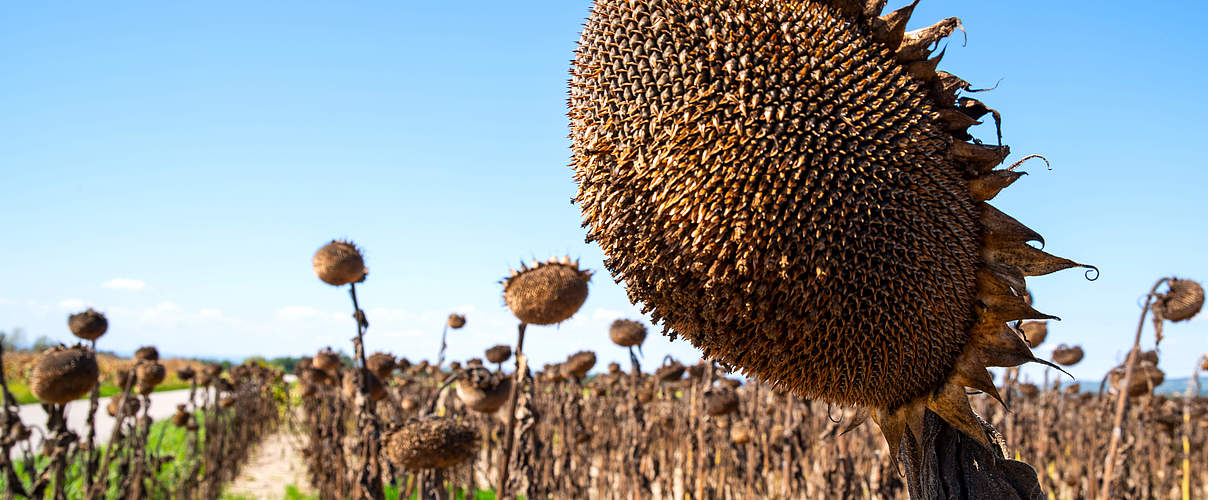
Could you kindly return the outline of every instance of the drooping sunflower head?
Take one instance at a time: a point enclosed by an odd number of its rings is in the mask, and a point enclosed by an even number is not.
[[[1171,278],[1167,283],[1168,292],[1161,294],[1153,307],[1156,315],[1162,319],[1177,322],[1188,321],[1197,315],[1203,307],[1205,296],[1203,287],[1196,281],[1187,279]]]
[[[1053,350],[1052,357],[1053,361],[1064,366],[1072,366],[1080,362],[1084,356],[1084,352],[1081,346],[1068,346],[1065,344],[1061,344]]]
[[[1046,322],[1040,321],[1025,321],[1020,324],[1019,329],[1022,332],[1029,347],[1034,349],[1041,345],[1047,337],[1048,330]]]
[[[987,439],[968,405],[965,386],[996,394],[986,366],[1012,366],[1035,360],[1022,335],[1007,323],[1025,319],[1052,319],[1026,303],[1024,278],[1080,265],[1029,246],[1041,236],[985,202],[1024,174],[1014,168],[997,169],[1010,150],[974,140],[967,129],[995,111],[962,93],[970,84],[936,69],[940,56],[930,57],[934,44],[961,26],[955,17],[916,31],[905,32],[914,4],[881,16],[884,0],[597,0],[582,34],[571,73],[569,105],[573,166],[588,239],[598,242],[606,254],[605,266],[669,335],[685,337],[710,357],[803,396],[870,409],[894,448],[911,426],[917,431],[928,408],[973,438]]]

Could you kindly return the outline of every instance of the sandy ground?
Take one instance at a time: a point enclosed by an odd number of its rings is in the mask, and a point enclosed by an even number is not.
[[[287,485],[295,485],[302,494],[312,494],[307,478],[305,466],[299,452],[296,448],[300,443],[301,436],[294,435],[283,425],[276,434],[269,436],[254,450],[248,463],[243,466],[238,477],[225,490],[225,494],[240,497],[260,499],[283,499]]]
[[[157,420],[170,417],[175,413],[177,405],[187,402],[189,390],[183,390],[151,393],[150,417]],[[22,422],[32,430],[30,442],[34,450],[39,450],[41,439],[45,431],[47,415],[40,404],[34,403],[19,406],[19,415]],[[86,421],[89,403],[87,399],[68,402],[66,411],[68,428],[76,432],[82,439],[87,435]],[[99,443],[107,443],[116,419],[109,416],[106,410],[109,398],[102,398],[99,403],[96,419],[97,439]]]

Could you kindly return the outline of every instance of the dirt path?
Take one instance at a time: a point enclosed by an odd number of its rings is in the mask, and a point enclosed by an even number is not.
[[[311,489],[306,478],[306,469],[299,452],[295,447],[299,438],[283,426],[276,434],[266,437],[253,453],[248,463],[243,466],[239,476],[226,488],[225,494],[231,496],[258,499],[283,499],[287,486],[294,485],[302,494],[312,494]]]

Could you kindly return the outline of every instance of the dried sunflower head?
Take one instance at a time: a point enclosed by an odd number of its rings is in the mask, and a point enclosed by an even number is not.
[[[173,414],[172,419],[173,424],[177,427],[185,427],[189,423],[191,416],[186,410],[186,406],[182,404],[177,406],[176,412]]]
[[[562,368],[567,375],[572,376],[577,379],[582,379],[594,366],[596,362],[596,355],[591,351],[581,351],[568,356],[566,361],[562,364]]]
[[[41,352],[34,361],[29,380],[30,389],[34,396],[44,403],[57,404],[64,404],[88,394],[98,382],[99,370],[94,352],[82,345],[78,344],[72,347],[56,346]]]
[[[1080,362],[1084,355],[1083,349],[1079,346],[1068,346],[1065,344],[1061,344],[1054,349],[1052,356],[1053,361],[1064,366],[1072,366]]]
[[[736,393],[731,389],[716,389],[708,391],[704,394],[704,402],[707,413],[712,416],[718,416],[727,415],[736,411],[739,406],[739,401]]]
[[[312,366],[317,369],[331,373],[342,369],[342,362],[339,356],[329,347],[327,347],[316,354],[312,359]]]
[[[350,241],[333,240],[319,249],[312,258],[312,266],[317,276],[324,282],[334,286],[340,286],[363,281],[368,273],[360,250]]]
[[[553,258],[545,262],[534,262],[531,266],[522,264],[520,271],[511,271],[510,276],[503,280],[505,302],[516,317],[523,323],[538,325],[553,325],[571,318],[579,309],[587,298],[591,271],[579,269],[578,261],[572,262],[567,256],[560,259]]]
[[[396,364],[394,356],[388,353],[378,352],[370,356],[366,361],[368,367],[379,379],[384,380],[388,379],[395,368]]]
[[[190,366],[186,366],[176,371],[177,378],[184,382],[192,381],[196,374],[196,372]]]
[[[1174,278],[1168,281],[1169,290],[1160,296],[1153,307],[1154,313],[1158,318],[1175,322],[1180,322],[1189,320],[1198,314],[1203,307],[1205,296],[1203,287],[1199,283],[1192,280]]]
[[[159,361],[159,354],[157,348],[153,346],[144,346],[137,349],[134,354],[134,359],[137,361]]]
[[[675,382],[680,380],[685,372],[686,368],[683,364],[670,358],[666,358],[663,364],[655,370],[655,377],[662,382]]]
[[[493,373],[483,368],[470,368],[461,373],[457,382],[456,393],[461,401],[472,410],[482,413],[494,413],[508,400],[513,382],[511,377]]]
[[[156,361],[141,361],[136,367],[137,380],[140,385],[145,384],[151,387],[154,387],[162,383],[166,377],[166,368],[161,364]]]
[[[512,352],[510,345],[499,344],[501,345],[496,345],[489,348],[485,351],[485,356],[489,362],[498,364],[506,361],[511,358]]]
[[[106,333],[108,325],[106,317],[101,313],[90,308],[83,312],[70,315],[68,319],[68,326],[73,335],[82,339],[89,340],[95,340]]]
[[[133,415],[138,413],[141,405],[139,399],[132,396],[125,397],[125,415]],[[120,404],[122,398],[122,394],[114,394],[110,397],[110,401],[107,406],[107,413],[112,417],[116,417]]]
[[[1036,398],[1040,393],[1040,388],[1034,384],[1030,383],[1023,383],[1016,386],[1021,395],[1027,398]]]
[[[451,313],[447,320],[447,324],[450,328],[454,329],[458,329],[462,328],[466,324],[466,320],[465,316],[457,313]]]
[[[1042,321],[1026,321],[1021,324],[1020,329],[1023,334],[1028,345],[1034,349],[1041,345],[1047,337],[1047,323]]]
[[[1014,366],[1037,359],[1010,321],[1053,318],[1028,305],[1024,278],[1081,265],[1028,245],[1042,237],[986,202],[1024,174],[1014,168],[996,169],[1009,154],[1008,147],[972,141],[967,129],[995,111],[961,94],[970,84],[936,68],[940,57],[930,57],[933,45],[961,25],[955,17],[916,31],[904,31],[915,4],[881,16],[884,0],[596,0],[582,35],[571,72],[569,112],[577,196],[590,240],[600,243],[612,274],[671,337],[684,336],[710,357],[801,396],[865,408],[877,420],[896,456],[904,437],[919,439],[927,410],[984,445],[989,439],[967,400],[966,386],[998,396],[986,366]]]
[[[645,340],[647,333],[647,327],[642,323],[637,321],[626,319],[617,319],[610,325],[609,332],[610,338],[617,346],[626,347],[640,346]]]
[[[474,455],[478,445],[478,436],[476,431],[472,428],[449,419],[433,417],[413,419],[391,435],[386,444],[387,455],[395,462],[406,469],[441,469],[457,465]]]
[[[1109,376],[1111,386],[1117,393],[1126,390],[1128,396],[1134,398],[1149,394],[1164,382],[1165,373],[1153,363],[1147,360],[1138,360],[1127,388],[1122,387],[1126,372],[1126,366],[1121,366],[1113,369]]]

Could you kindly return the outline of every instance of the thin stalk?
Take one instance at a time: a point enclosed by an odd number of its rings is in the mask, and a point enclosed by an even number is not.
[[[379,423],[369,396],[368,368],[363,341],[363,337],[368,324],[364,314],[359,305],[356,294],[355,283],[350,283],[350,295],[354,308],[354,317],[356,321],[357,334],[354,340],[355,353],[359,362],[355,374],[360,392],[356,398],[358,424],[362,430],[361,451],[362,466],[357,472],[355,497],[360,498],[369,498],[380,500],[385,498],[381,480]]]
[[[1183,500],[1190,500],[1190,483],[1191,473],[1190,462],[1191,454],[1190,437],[1192,433],[1191,407],[1200,390],[1199,373],[1200,368],[1208,359],[1208,355],[1203,355],[1196,360],[1192,376],[1192,381],[1185,393],[1183,404],[1183,420],[1181,441],[1182,447],[1182,476],[1180,485]]]
[[[3,343],[0,343],[0,423],[3,427],[0,432],[4,439],[0,439],[0,468],[5,474],[6,484],[10,485],[5,494],[6,499],[11,498],[15,495],[29,496],[18,476],[11,458],[12,447],[16,445],[16,439],[9,439],[8,433],[16,431],[20,423],[19,414],[13,408],[16,400],[10,391],[6,381],[3,362],[4,354]]]
[[[523,345],[527,324],[522,321],[518,327],[518,337],[515,351],[516,363],[516,370],[514,374],[508,405],[508,418],[504,438],[504,445],[500,459],[499,472],[496,489],[497,497],[502,500],[506,498],[506,489],[510,464],[510,460],[514,442],[514,431],[516,424],[515,412],[519,393],[523,379],[522,367],[523,363]]]
[[[127,417],[126,412],[126,400],[131,394],[137,378],[135,371],[132,367],[129,371],[126,384],[119,398],[114,424],[99,471],[108,471],[110,462],[114,455],[123,420]],[[92,499],[103,497],[108,487],[108,473],[99,476],[102,480],[95,483],[88,493],[87,498]]]
[[[443,362],[445,358],[445,353],[447,348],[447,344],[446,340],[447,336],[447,332],[449,328],[447,322],[442,330],[441,343],[439,351],[436,365],[438,370],[443,366]]]
[[[1133,345],[1126,359],[1125,374],[1118,392],[1113,421],[1113,427],[1104,464],[1104,473],[1101,485],[1100,498],[1105,500],[1111,497],[1111,484],[1113,479],[1115,458],[1122,435],[1122,424],[1127,406],[1128,393],[1137,359],[1145,320],[1150,310],[1159,287],[1170,278],[1162,278],[1156,282],[1150,292],[1146,295],[1145,302],[1138,324]]]
[[[97,470],[98,463],[95,449],[95,438],[96,434],[95,419],[99,404],[99,392],[100,384],[99,381],[93,387],[90,393],[89,406],[86,424],[88,428],[84,466],[84,470],[85,492],[92,487]],[[96,339],[91,340],[91,348],[94,358],[96,355]]]

